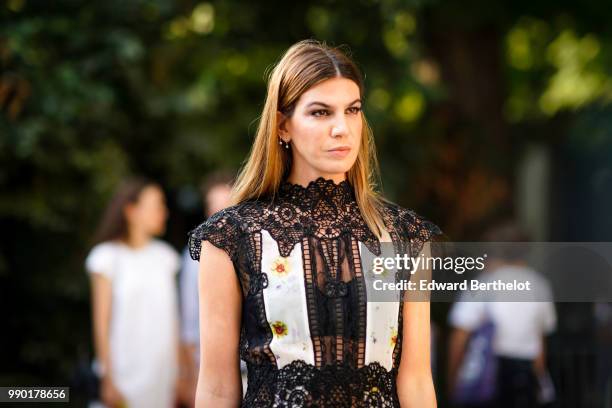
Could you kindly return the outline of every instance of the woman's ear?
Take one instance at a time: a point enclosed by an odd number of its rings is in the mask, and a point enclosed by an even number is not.
[[[287,118],[282,112],[278,111],[277,112],[277,130],[279,137],[281,137],[284,141],[288,142],[289,140],[284,138],[288,137],[287,122]]]

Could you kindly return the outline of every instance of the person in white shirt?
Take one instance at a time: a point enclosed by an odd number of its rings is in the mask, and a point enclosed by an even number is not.
[[[99,228],[95,245],[86,258],[85,265],[91,279],[94,345],[96,354],[96,365],[100,382],[100,396],[103,403],[108,407],[153,408],[168,408],[175,407],[179,351],[178,330],[178,307],[175,278],[179,268],[179,257],[177,252],[168,244],[154,237],[164,233],[167,213],[163,191],[156,183],[143,179],[131,179],[121,185],[108,206]]]
[[[492,406],[499,407],[536,407],[537,378],[546,375],[545,337],[554,331],[557,319],[550,286],[544,278],[527,264],[520,253],[506,252],[502,251],[489,257],[486,270],[479,279],[481,282],[498,281],[510,282],[514,279],[531,282],[531,294],[535,301],[520,301],[516,302],[502,301],[474,301],[474,295],[466,292],[461,295],[472,301],[458,301],[452,307],[448,320],[452,330],[449,343],[449,390],[452,394],[470,334],[479,328],[487,319],[492,322],[495,328],[493,339],[493,351],[497,358],[497,397]],[[487,241],[496,242],[515,242],[526,241],[526,237],[513,223],[507,223],[494,228],[485,236]]]

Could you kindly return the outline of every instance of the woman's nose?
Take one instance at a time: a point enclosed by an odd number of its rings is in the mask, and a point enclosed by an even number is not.
[[[345,122],[343,121],[339,121],[339,122],[335,124],[332,128],[331,134],[333,138],[345,135],[347,131],[347,127]]]

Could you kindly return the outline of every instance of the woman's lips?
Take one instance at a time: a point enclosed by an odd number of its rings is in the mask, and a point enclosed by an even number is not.
[[[328,150],[328,153],[333,157],[338,158],[342,158],[346,157],[349,153],[351,149],[347,146],[343,146]]]

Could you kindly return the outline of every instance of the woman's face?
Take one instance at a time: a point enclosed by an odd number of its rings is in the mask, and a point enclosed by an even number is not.
[[[361,98],[358,85],[353,80],[337,77],[322,82],[310,88],[298,99],[292,116],[286,119],[279,111],[279,136],[285,141],[290,141],[293,163],[289,180],[295,183],[304,184],[321,176],[338,182],[345,179],[345,173],[353,166],[359,151],[362,131]]]
[[[155,236],[163,234],[165,230],[168,211],[166,206],[164,194],[158,186],[152,185],[146,187],[142,190],[138,199],[135,203],[127,205],[126,214],[128,222],[131,228],[135,228],[148,235]]]

